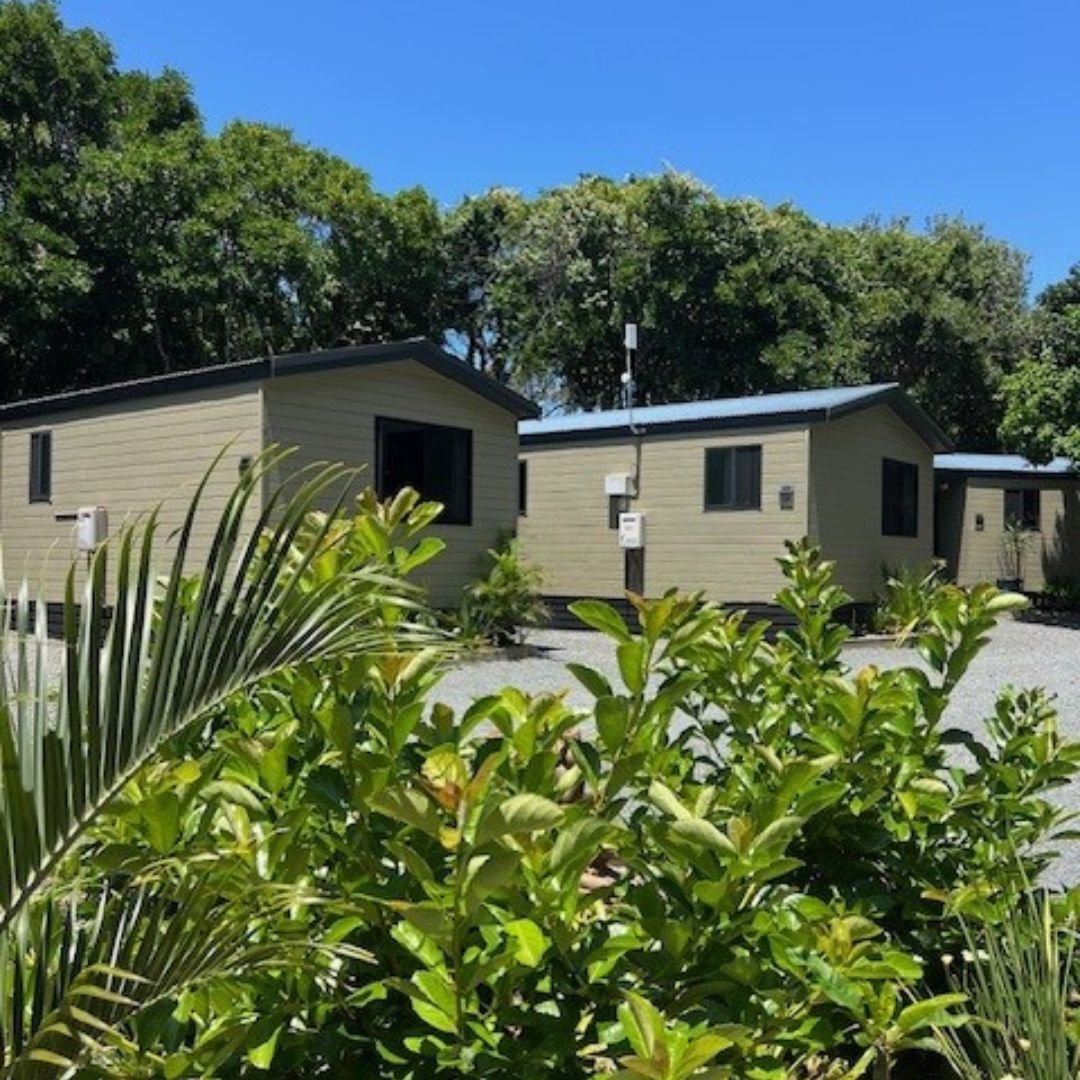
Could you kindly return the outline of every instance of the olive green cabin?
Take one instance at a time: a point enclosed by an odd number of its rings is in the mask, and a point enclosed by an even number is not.
[[[935,460],[937,553],[945,560],[949,575],[964,586],[982,581],[1003,581],[1029,592],[1041,592],[1049,583],[1080,580],[1080,478],[1063,457],[1038,467],[1013,454],[939,454]]]
[[[82,574],[88,547],[156,505],[160,505],[164,537],[179,525],[194,488],[217,453],[226,452],[210,480],[190,553],[193,570],[208,551],[216,516],[246,463],[270,445],[297,447],[290,466],[325,460],[363,467],[357,486],[373,485],[384,495],[409,484],[447,507],[434,532],[447,542],[447,551],[428,568],[425,582],[436,605],[457,604],[462,587],[477,574],[484,551],[515,523],[517,504],[517,421],[537,414],[534,405],[425,340],[342,348],[256,359],[0,406],[0,531],[7,580],[24,578],[52,604],[62,600],[66,570],[74,562]]]
[[[933,557],[934,453],[951,447],[936,424],[893,383],[719,400],[552,417],[521,422],[522,499],[518,527],[524,553],[541,568],[552,604],[581,597],[620,599],[628,588],[652,596],[669,589],[702,590],[718,601],[749,605],[768,604],[783,583],[777,560],[784,552],[784,541],[810,535],[836,563],[839,581],[857,602],[869,600],[881,582],[881,565],[917,564]]]

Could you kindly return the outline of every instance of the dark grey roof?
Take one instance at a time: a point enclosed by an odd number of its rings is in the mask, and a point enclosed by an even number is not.
[[[727,428],[777,426],[797,426],[834,419],[879,404],[889,405],[935,450],[951,450],[951,442],[926,412],[913,402],[895,382],[851,387],[840,387],[641,407],[633,410],[633,426],[649,433],[669,433],[716,430]],[[555,416],[518,423],[522,445],[583,441],[624,436],[630,433],[630,415],[626,408]]]
[[[422,337],[399,342],[339,347],[309,352],[260,357],[229,364],[184,371],[9,403],[0,406],[0,422],[208,387],[236,384],[297,374],[410,360],[415,361],[471,390],[510,412],[519,419],[538,416],[539,410],[532,402]]]
[[[1036,465],[1020,455],[975,453],[953,453],[935,455],[935,471],[992,477],[1051,477],[1076,476],[1075,471],[1069,458],[1058,457],[1043,465]]]

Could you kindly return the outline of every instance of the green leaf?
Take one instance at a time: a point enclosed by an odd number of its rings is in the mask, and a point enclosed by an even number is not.
[[[627,701],[623,698],[604,696],[597,699],[595,706],[595,720],[602,744],[607,751],[612,752],[622,747],[625,737],[629,718]]]
[[[597,698],[612,695],[612,690],[610,683],[604,675],[595,669],[576,662],[569,662],[565,666],[591,694]]]
[[[140,810],[146,822],[148,839],[156,851],[163,854],[169,852],[175,844],[180,832],[180,800],[173,792],[162,792],[141,803]]]
[[[534,832],[552,828],[563,820],[564,812],[557,804],[542,796],[530,793],[523,793],[510,797],[483,818],[477,830],[476,842],[480,844],[503,836]]]
[[[937,1027],[952,1026],[963,1022],[966,1018],[949,1011],[967,1002],[967,995],[962,993],[949,993],[916,1002],[904,1008],[897,1019],[897,1025],[902,1032],[910,1034],[927,1027]]]
[[[437,838],[442,823],[440,815],[434,804],[426,794],[413,788],[395,787],[385,789],[372,800],[372,808],[381,814],[416,827],[429,835]]]
[[[631,641],[631,636],[623,620],[611,605],[599,600],[581,600],[568,605],[568,610],[584,624],[621,642]]]
[[[280,1026],[275,1026],[271,1035],[257,1046],[250,1048],[245,1055],[248,1061],[256,1068],[262,1070],[269,1070],[273,1062],[280,1033]]]
[[[672,834],[682,839],[707,848],[724,857],[737,857],[738,852],[732,841],[710,822],[699,818],[687,818],[675,821],[671,826]]]
[[[651,801],[668,816],[681,820],[687,820],[693,818],[691,812],[683,806],[674,792],[660,781],[654,781],[649,785],[648,794]]]
[[[514,957],[520,963],[528,967],[533,968],[539,965],[550,944],[548,939],[537,924],[528,919],[518,919],[506,924],[505,928],[514,940]]]

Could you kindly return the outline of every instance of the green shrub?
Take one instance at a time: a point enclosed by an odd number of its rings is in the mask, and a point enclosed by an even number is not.
[[[522,629],[541,625],[546,621],[547,612],[540,597],[542,573],[523,558],[517,539],[509,537],[486,553],[485,572],[481,578],[467,586],[458,618],[459,629],[466,638],[476,638],[498,645],[507,645],[519,640]]]
[[[426,629],[407,574],[437,552],[423,537],[433,510],[411,495],[384,505],[369,496],[351,519],[311,517],[286,558],[302,569],[300,593],[340,579],[355,590],[366,632],[363,649],[293,666],[221,703],[212,720],[175,738],[124,786],[79,857],[80,889],[166,865],[182,877],[199,866],[233,894],[280,888],[296,925],[319,951],[232,969],[163,995],[96,1053],[104,1076],[366,1075],[381,1080],[466,1076],[532,1080],[597,1076],[774,1079],[884,1076],[958,1013],[955,995],[916,999],[944,986],[936,959],[963,938],[951,908],[998,919],[1048,861],[1062,815],[1045,796],[1075,773],[1078,753],[1059,738],[1051,705],[1034,691],[1003,695],[982,739],[941,728],[947,704],[998,615],[1025,602],[990,587],[941,586],[915,642],[929,668],[849,671],[840,658],[848,633],[834,618],[847,599],[817,548],[793,544],[782,564],[787,583],[778,598],[796,625],[775,635],[694,595],[637,600],[631,624],[600,601],[574,605],[578,618],[610,638],[619,677],[570,664],[591,705],[572,709],[560,692],[530,697],[512,688],[476,701],[460,715],[433,701],[446,643]],[[960,763],[948,755],[959,744],[970,752]]]
[[[1055,578],[1046,582],[1042,593],[1039,599],[1041,605],[1055,610],[1073,612],[1080,612],[1080,579],[1072,578]]]
[[[902,564],[896,567],[882,566],[883,585],[877,599],[872,625],[877,631],[905,636],[922,629],[934,607],[939,590],[945,583],[943,578],[945,563],[941,560],[933,560],[929,563],[912,566]]]

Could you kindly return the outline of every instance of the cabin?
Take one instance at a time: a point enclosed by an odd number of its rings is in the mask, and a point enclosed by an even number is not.
[[[777,562],[787,540],[810,535],[836,563],[839,581],[856,601],[869,601],[881,584],[883,567],[929,561],[934,551],[934,454],[952,449],[948,439],[928,415],[895,384],[877,384],[635,408],[573,414],[521,421],[519,536],[524,554],[542,570],[550,606],[558,613],[570,600],[585,597],[619,600],[627,589],[654,596],[668,589],[701,590],[717,601],[753,607],[767,605],[784,582]]]
[[[517,422],[539,412],[530,402],[423,339],[260,358],[0,405],[0,529],[7,580],[24,578],[52,606],[63,600],[65,575],[73,561],[83,575],[87,556],[77,534],[81,510],[95,542],[156,505],[161,505],[162,537],[178,527],[197,483],[222,449],[225,456],[211,477],[191,549],[192,569],[209,550],[215,519],[243,469],[267,446],[297,447],[289,469],[323,460],[364,467],[357,483],[389,496],[408,484],[446,507],[433,532],[446,540],[447,551],[428,568],[424,581],[436,606],[457,605],[462,587],[479,573],[484,552],[514,526],[517,506]]]
[[[948,575],[964,586],[982,581],[1002,581],[1028,592],[1041,592],[1049,582],[1080,580],[1080,479],[1066,458],[1058,458],[1045,465],[1034,465],[1018,455],[950,453],[935,457],[936,551],[945,561]]]

